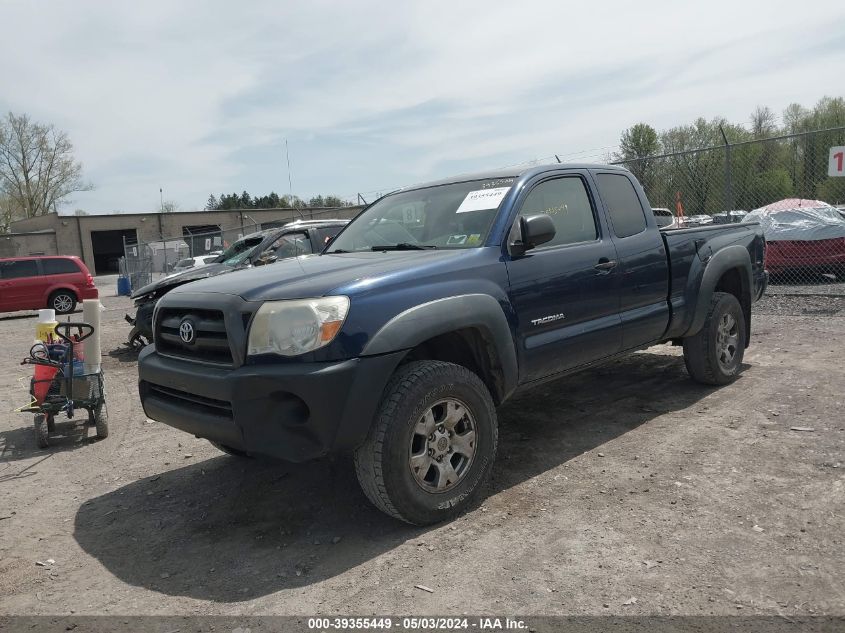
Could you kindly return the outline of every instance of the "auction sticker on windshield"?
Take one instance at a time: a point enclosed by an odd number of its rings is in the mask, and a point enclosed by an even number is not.
[[[510,187],[500,187],[491,189],[470,191],[456,211],[456,213],[463,213],[497,208],[503,198],[510,189]]]

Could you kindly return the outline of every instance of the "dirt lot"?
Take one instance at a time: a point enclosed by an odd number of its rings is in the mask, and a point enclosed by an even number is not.
[[[328,460],[297,467],[225,456],[206,442],[145,419],[136,394],[136,363],[130,355],[104,356],[112,434],[104,441],[85,439],[85,427],[64,422],[52,448],[37,450],[30,416],[11,412],[27,401],[28,368],[17,365],[29,348],[35,318],[17,315],[0,317],[0,614],[438,614],[483,613],[560,614],[845,614],[845,414],[845,336],[845,299],[813,298],[814,304],[766,299],[754,318],[754,340],[740,381],[719,390],[694,385],[687,377],[677,348],[663,346],[520,396],[500,411],[500,454],[485,504],[450,524],[427,529],[412,528],[385,517],[365,501],[347,459]],[[122,319],[129,300],[105,296],[103,351],[117,350],[129,330]]]

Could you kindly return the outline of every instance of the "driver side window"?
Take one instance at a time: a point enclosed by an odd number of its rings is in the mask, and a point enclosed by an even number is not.
[[[593,241],[597,239],[598,235],[592,205],[583,180],[575,175],[544,181],[533,188],[526,198],[520,211],[520,215],[525,216],[540,214],[550,215],[556,229],[555,237],[539,248],[547,248],[553,246]]]
[[[271,245],[268,250],[275,255],[276,259],[280,260],[285,258],[294,257],[305,254],[309,254],[313,252],[310,241],[305,233],[289,233],[282,236]]]

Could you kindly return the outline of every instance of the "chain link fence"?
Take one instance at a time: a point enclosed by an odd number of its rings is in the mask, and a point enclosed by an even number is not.
[[[617,162],[632,171],[643,185],[660,223],[677,227],[755,221],[762,223],[767,242],[767,268],[772,275],[769,294],[829,294],[845,296],[845,171],[841,152],[845,142],[845,127],[786,135],[770,139],[749,141]]]

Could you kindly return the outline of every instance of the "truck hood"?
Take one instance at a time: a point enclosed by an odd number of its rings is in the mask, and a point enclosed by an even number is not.
[[[231,272],[236,269],[232,267],[224,264],[217,263],[192,268],[179,273],[172,274],[157,280],[140,288],[132,293],[131,298],[136,299],[156,291],[168,288],[174,288],[192,281]]]
[[[203,280],[173,290],[168,296],[183,293],[220,293],[236,295],[248,301],[278,300],[315,297],[331,294],[351,294],[375,287],[381,283],[397,283],[406,278],[410,280],[448,265],[456,258],[480,249],[450,249],[446,250],[372,252],[332,254],[291,258],[269,265],[237,271],[227,275]]]

